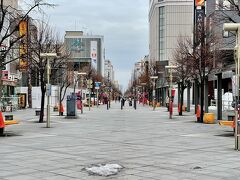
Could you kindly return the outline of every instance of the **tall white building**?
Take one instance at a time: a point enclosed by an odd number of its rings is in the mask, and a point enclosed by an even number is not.
[[[181,36],[192,37],[193,21],[193,1],[191,0],[149,0],[149,44],[149,57],[150,61],[167,61],[171,60],[173,51],[176,47],[178,37]]]
[[[105,79],[109,80],[110,82],[114,82],[114,73],[113,66],[110,60],[105,60],[104,67],[104,75]]]

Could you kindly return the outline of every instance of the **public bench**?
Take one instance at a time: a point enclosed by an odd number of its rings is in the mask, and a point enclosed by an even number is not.
[[[41,111],[42,110],[38,109],[36,111],[35,109],[35,114],[36,116],[40,116]]]

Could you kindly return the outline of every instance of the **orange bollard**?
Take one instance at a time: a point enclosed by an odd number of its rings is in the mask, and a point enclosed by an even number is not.
[[[5,122],[4,121],[2,112],[0,110],[0,135],[3,135],[4,134]]]
[[[201,115],[200,109],[200,105],[198,105],[197,107],[196,118],[197,116],[197,121],[200,122],[200,113]]]
[[[2,112],[0,110],[0,128],[4,128],[5,126],[5,125]]]
[[[61,115],[63,115],[64,109],[63,104],[61,104],[60,107],[60,111]]]

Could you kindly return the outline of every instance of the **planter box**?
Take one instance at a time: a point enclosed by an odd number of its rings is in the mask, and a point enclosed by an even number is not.
[[[215,122],[215,117],[214,113],[204,113],[203,122],[207,124],[214,124]]]

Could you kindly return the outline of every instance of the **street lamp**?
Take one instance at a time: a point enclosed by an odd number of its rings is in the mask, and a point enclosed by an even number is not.
[[[156,91],[155,93],[156,83],[156,79],[158,79],[158,76],[150,76],[150,79],[154,80],[153,81],[153,85],[152,98],[152,102],[153,110],[155,110],[155,97]]]
[[[40,53],[40,57],[48,59],[47,60],[47,83],[46,87],[47,99],[47,123],[46,127],[49,128],[50,128],[50,100],[51,92],[50,77],[50,69],[49,60],[52,59],[56,58],[57,56],[57,54],[55,53]]]
[[[142,102],[144,107],[145,101],[145,88],[143,87],[145,87],[147,83],[141,83],[142,89]]]
[[[172,90],[172,78],[173,80],[172,69],[174,69],[178,67],[176,66],[165,66],[165,68],[170,70],[169,78],[170,78],[169,93],[169,97],[170,95],[169,100],[169,118],[172,119],[173,109],[173,105]]]
[[[83,114],[83,107],[82,100],[83,96],[82,91],[82,78],[85,74],[86,75],[88,74],[85,72],[79,72],[76,74],[80,75],[80,80],[81,80],[80,84],[81,98],[80,103],[81,101],[81,114]]]
[[[239,129],[238,122],[238,112],[239,106],[238,108],[239,100],[239,86],[240,64],[240,23],[225,23],[224,26],[224,30],[227,31],[232,31],[236,32],[236,45],[234,49],[234,55],[236,67],[235,68],[236,75],[235,76],[236,80],[235,78],[236,83],[235,90],[236,95],[235,112],[235,130],[234,134],[235,138],[235,150],[240,150],[239,145],[240,144],[239,140],[238,127]]]

